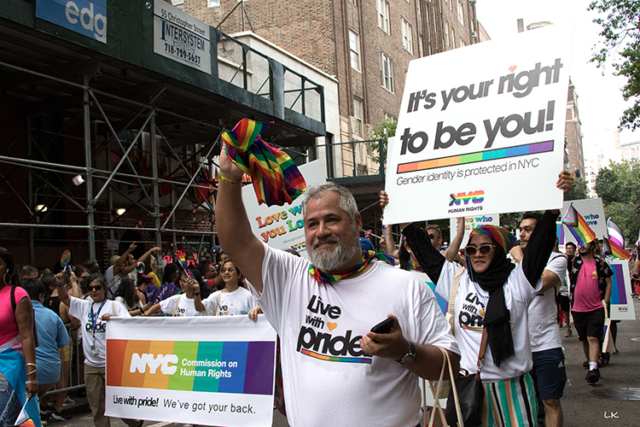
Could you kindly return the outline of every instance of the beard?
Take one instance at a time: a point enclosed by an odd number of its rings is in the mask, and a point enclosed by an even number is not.
[[[321,270],[330,271],[335,271],[340,267],[347,263],[357,252],[361,250],[357,236],[356,234],[349,245],[342,238],[331,236],[326,238],[314,240],[307,249],[310,260],[315,267]],[[335,248],[328,248],[316,249],[318,245],[324,243],[336,243]]]

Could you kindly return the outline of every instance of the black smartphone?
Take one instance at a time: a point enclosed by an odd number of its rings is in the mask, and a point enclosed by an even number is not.
[[[371,332],[382,334],[385,334],[390,332],[395,320],[393,317],[389,317],[384,320],[376,325],[371,329]]]

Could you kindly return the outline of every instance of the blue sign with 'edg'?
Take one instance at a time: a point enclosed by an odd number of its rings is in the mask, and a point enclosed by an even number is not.
[[[36,7],[36,17],[53,23],[106,44],[107,40],[107,21],[106,0],[37,0]]]

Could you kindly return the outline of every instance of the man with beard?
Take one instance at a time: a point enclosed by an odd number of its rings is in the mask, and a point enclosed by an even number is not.
[[[602,300],[609,305],[611,293],[613,271],[606,261],[598,255],[597,241],[592,241],[579,248],[577,253],[574,257],[570,271],[571,301],[571,307],[575,327],[578,333],[579,339],[583,344],[583,349],[588,362],[589,371],[585,379],[590,383],[596,383],[600,377],[598,366],[598,361],[601,351],[601,341],[605,316]]]
[[[293,426],[358,425],[378,425],[408,427],[420,425],[420,393],[417,376],[437,381],[443,364],[443,354],[437,345],[447,350],[453,365],[453,372],[458,372],[459,350],[432,292],[412,274],[364,256],[359,245],[359,233],[363,225],[354,198],[345,188],[330,183],[308,190],[303,205],[305,235],[310,262],[265,245],[253,235],[241,197],[241,171],[223,154],[221,158],[221,180],[216,209],[216,220],[221,244],[249,281],[251,291],[281,339],[282,363],[288,422]],[[372,327],[387,317],[393,317],[392,329],[387,334],[369,332]]]

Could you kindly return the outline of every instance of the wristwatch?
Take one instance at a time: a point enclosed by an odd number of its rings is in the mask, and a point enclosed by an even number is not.
[[[408,365],[408,364],[412,363],[415,358],[416,354],[415,346],[413,342],[409,342],[410,344],[410,350],[399,360],[397,362],[403,365]]]

